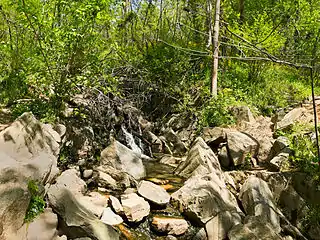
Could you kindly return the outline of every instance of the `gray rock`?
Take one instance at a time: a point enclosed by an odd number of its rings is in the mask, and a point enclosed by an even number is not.
[[[208,240],[207,235],[205,228],[201,228],[192,239],[193,240]]]
[[[127,173],[120,170],[114,168],[110,166],[104,165],[105,166],[100,166],[95,169],[98,171],[98,180],[97,178],[98,186],[101,187],[113,190],[123,190],[131,186],[132,185],[136,186],[136,182],[135,180],[132,176]]]
[[[290,154],[292,152],[289,147],[290,143],[289,139],[287,137],[281,136],[277,138],[272,147],[269,157],[269,159],[271,159],[275,157],[281,153],[286,153]]]
[[[259,217],[261,221],[271,224],[274,231],[278,234],[281,230],[280,223],[279,211],[274,201],[272,193],[269,188],[267,183],[261,179],[254,176],[250,176],[246,181],[242,187],[240,191],[239,197],[246,212],[246,214]]]
[[[299,120],[299,119],[307,110],[304,108],[296,108],[292,110],[283,117],[283,119],[275,124],[275,129],[278,130],[283,130],[288,128],[292,126],[295,122]]]
[[[209,221],[207,222],[205,226],[208,237],[208,240],[222,240],[227,238],[227,234],[234,225],[240,224],[242,220],[240,215],[237,213],[233,213],[228,211],[226,212],[222,212],[217,215]]]
[[[82,194],[86,184],[79,178],[73,170],[65,171],[60,177],[58,177],[55,184],[49,187],[48,194],[47,193],[49,202],[55,212],[60,216],[61,222],[61,227],[65,235],[72,239],[74,238],[87,237],[98,240],[120,239],[118,233],[110,226],[103,223],[95,216],[93,212],[86,207],[87,201],[84,205],[84,199],[80,200],[83,196]]]
[[[160,186],[148,181],[141,181],[138,186],[138,191],[139,195],[140,195],[147,200],[155,204],[162,206],[167,204],[170,200],[170,195],[161,187]]]
[[[88,179],[92,177],[93,175],[93,170],[91,169],[86,169],[88,170],[84,170],[83,173],[83,177],[84,179]]]
[[[158,138],[155,134],[150,131],[146,131],[145,133],[144,131],[144,134],[151,145],[151,149],[153,153],[162,153],[163,151],[163,144],[161,140],[161,139]]]
[[[32,180],[40,184],[39,189],[43,189],[43,185],[50,184],[58,172],[57,163],[57,155],[59,151],[60,145],[56,142],[54,138],[39,121],[37,121],[31,113],[25,113],[4,130],[0,132],[0,214],[1,221],[0,224],[0,239],[12,240],[25,238],[18,236],[18,230],[24,223],[24,218],[30,201],[31,195],[28,189],[28,183]]]
[[[79,166],[85,166],[86,164],[86,160],[84,159],[80,159],[77,164]]]
[[[270,163],[273,169],[277,171],[281,171],[288,170],[288,169],[290,166],[289,158],[289,154],[287,153],[280,153],[270,161]]]
[[[108,198],[105,196],[97,192],[92,192],[88,195],[90,196],[80,196],[78,197],[78,201],[88,210],[92,212],[93,214],[99,218],[100,218],[102,214],[105,207],[107,206],[108,202]]]
[[[228,212],[234,214],[242,214],[240,209],[235,198],[229,191],[226,186],[224,182],[223,176],[214,173],[206,175],[197,175],[187,180],[182,187],[171,195],[171,203],[179,209],[183,213],[192,221],[197,223],[204,224],[218,214],[224,212]]]
[[[104,223],[108,225],[118,225],[122,223],[123,223],[123,219],[118,215],[114,213],[111,209],[112,208],[106,207],[108,208],[105,208],[102,214],[102,216],[100,220]]]
[[[175,171],[175,174],[179,175],[186,178],[200,174],[203,175],[213,172],[218,172],[220,175],[221,169],[218,159],[209,146],[205,143],[203,139],[199,137],[195,141],[193,145],[188,153],[187,159],[179,165]]]
[[[39,239],[39,233],[41,233],[41,240],[51,240],[57,237],[57,233],[58,219],[57,215],[53,213],[51,209],[45,209],[43,213],[42,213],[37,217],[32,222],[28,224],[24,224],[20,230],[19,228],[19,235],[22,237],[18,239],[22,239],[31,240],[35,240]]]
[[[211,128],[207,127],[205,128],[204,128],[202,133],[201,136],[205,142],[211,146],[212,145],[218,147],[219,145],[220,144],[227,141],[227,133],[230,130],[219,127],[217,127]]]
[[[245,223],[234,226],[228,234],[228,238],[231,240],[244,240],[242,239],[251,240],[282,240],[282,237],[276,232],[275,232],[273,227],[270,223],[263,221],[260,217],[256,217],[250,216],[245,219]]]
[[[227,139],[229,155],[234,165],[236,166],[245,164],[246,159],[248,156],[252,157],[256,157],[258,150],[259,146],[257,142],[251,137],[243,133],[239,132],[229,132],[227,135]]]
[[[150,211],[150,206],[147,201],[146,201],[141,197],[134,193],[129,193],[131,194],[126,194],[121,196],[121,201],[124,211],[125,215],[130,222],[139,222],[145,217],[149,215]]]
[[[181,158],[174,157],[170,155],[164,155],[160,160],[159,162],[163,164],[165,164],[175,167],[177,167],[179,163],[180,163],[184,160]]]
[[[106,165],[125,172],[129,174],[136,179],[140,179],[146,176],[146,171],[141,159],[130,149],[125,146],[119,142],[115,141],[105,149],[102,151],[101,155],[101,159],[100,161],[102,166]]]
[[[187,152],[188,149],[178,136],[176,132],[175,132],[170,128],[164,130],[164,135],[167,141],[167,143],[170,143],[171,145],[171,149],[173,149],[173,154],[178,156],[182,156],[183,154]]]
[[[218,154],[218,158],[220,163],[222,167],[227,168],[230,166],[231,166],[232,162],[229,156],[228,157],[228,153],[227,146],[223,146],[220,150]]]
[[[238,122],[245,122],[254,123],[255,121],[255,120],[251,111],[249,107],[247,106],[236,106],[231,108],[231,111],[236,118]]]
[[[178,218],[166,217],[154,216],[156,217],[153,217],[151,225],[157,232],[169,234],[177,236],[182,235],[187,231],[189,226],[187,222],[187,221],[182,218]]]

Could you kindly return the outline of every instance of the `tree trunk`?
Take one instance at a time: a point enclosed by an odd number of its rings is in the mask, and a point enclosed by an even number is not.
[[[220,0],[216,0],[215,13],[214,29],[213,42],[213,63],[212,70],[211,89],[211,95],[213,96],[217,96],[217,89],[218,71],[218,67],[219,47],[219,40],[220,20]]]
[[[243,24],[245,20],[244,12],[245,6],[245,0],[240,0],[239,2],[239,6],[240,20],[240,24]]]
[[[209,49],[212,44],[212,33],[213,31],[212,26],[213,26],[212,21],[212,0],[207,0],[207,14],[208,18],[207,23],[208,21],[208,39],[207,48]]]

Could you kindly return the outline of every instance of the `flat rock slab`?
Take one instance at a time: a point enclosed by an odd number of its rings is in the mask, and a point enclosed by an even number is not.
[[[188,229],[189,226],[188,225],[187,221],[181,218],[180,218],[160,217],[156,216],[152,218],[152,227],[157,231],[161,233],[171,234],[176,236],[184,234]]]
[[[104,223],[108,225],[118,225],[122,223],[123,223],[123,219],[118,215],[114,213],[110,207],[106,207],[108,208],[105,208],[102,214],[102,216],[100,220]]]
[[[141,181],[138,187],[138,193],[147,200],[155,204],[160,205],[166,205],[170,200],[170,195],[161,187],[151,182],[147,181]]]
[[[123,213],[123,208],[119,200],[117,200],[119,199],[113,196],[110,196],[109,199],[109,203],[112,209],[118,214]]]
[[[126,194],[121,196],[121,201],[124,211],[125,215],[127,218],[129,222],[139,222],[145,217],[149,215],[150,211],[150,207],[149,203],[135,193],[129,193],[131,194]]]

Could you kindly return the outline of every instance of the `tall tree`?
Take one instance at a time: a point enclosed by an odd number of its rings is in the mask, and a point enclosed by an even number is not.
[[[220,21],[220,0],[216,0],[215,13],[214,29],[213,40],[213,57],[212,70],[211,89],[211,95],[213,96],[217,96],[217,84],[218,76],[219,48],[219,41]]]

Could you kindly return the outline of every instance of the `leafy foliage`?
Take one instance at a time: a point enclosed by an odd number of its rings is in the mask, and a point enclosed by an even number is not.
[[[28,189],[31,195],[31,197],[27,211],[25,217],[25,221],[28,222],[32,222],[39,214],[43,212],[46,205],[45,201],[43,199],[39,194],[39,189],[38,185],[35,181],[31,180],[28,183]]]

